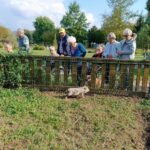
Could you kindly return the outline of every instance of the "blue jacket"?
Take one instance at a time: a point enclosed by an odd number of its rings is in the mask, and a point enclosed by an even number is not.
[[[78,43],[77,44],[77,48],[75,50],[71,50],[71,56],[76,57],[85,57],[86,53],[86,50],[84,46],[82,45],[84,44]]]
[[[18,40],[19,48],[20,49],[24,48],[28,51],[30,49],[29,42],[29,40],[27,36],[25,34],[23,37],[19,37],[19,42]]]

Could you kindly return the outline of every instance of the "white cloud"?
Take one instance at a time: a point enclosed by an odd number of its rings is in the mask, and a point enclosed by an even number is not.
[[[1,23],[4,24],[7,22],[8,23],[10,27],[11,22],[10,21],[14,20],[16,28],[18,28],[17,24],[18,25],[20,23],[25,23],[26,28],[33,28],[33,23],[32,23],[37,16],[47,16],[54,21],[56,25],[59,25],[59,23],[66,10],[64,5],[63,0],[10,0],[4,1],[6,0],[0,0],[1,4],[0,8],[0,18],[7,18],[7,21],[0,20]],[[20,24],[20,26],[24,26],[25,25]],[[14,28],[12,24],[11,28]],[[1,12],[1,11],[5,11],[6,12]],[[1,8],[2,6],[3,8],[2,10]]]
[[[90,24],[90,26],[94,25],[95,21],[94,16],[92,13],[86,12],[85,13],[85,14],[87,18],[87,20]]]

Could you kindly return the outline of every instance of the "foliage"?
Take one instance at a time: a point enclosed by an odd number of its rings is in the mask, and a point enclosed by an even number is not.
[[[122,40],[122,33],[124,29],[128,27],[129,28],[133,29],[133,24],[130,22],[131,18],[135,17],[135,16],[130,10],[130,8],[134,2],[134,0],[107,0],[108,4],[108,5],[112,10],[111,15],[103,15],[103,21],[102,30],[104,30],[107,35],[110,32],[114,32],[120,41],[121,38]]]
[[[101,149],[105,150],[112,149],[143,149],[143,145],[144,145],[142,137],[143,132],[143,124],[140,119],[139,115],[137,111],[137,104],[133,102],[133,98],[123,98],[104,96],[99,96],[95,95],[91,97],[87,97],[81,100],[62,100],[63,94],[58,94],[53,92],[41,93],[35,89],[22,89],[22,88],[15,90],[7,90],[0,88],[0,102],[1,124],[0,133],[1,145],[1,149],[9,149],[11,146],[11,149],[56,149],[60,150],[67,149],[71,150],[78,149],[88,149],[92,150],[97,149]]]
[[[95,26],[93,26],[88,32],[88,40],[90,45],[92,42],[99,43],[105,43],[106,39],[106,37],[103,31],[99,29]]]
[[[0,42],[8,41],[13,43],[14,47],[17,43],[17,39],[15,35],[12,31],[7,28],[3,26],[0,26]]]
[[[33,42],[33,31],[31,31],[27,29],[23,30],[25,31],[25,34],[29,39],[30,44],[34,43]]]
[[[55,26],[52,20],[51,20],[47,17],[37,17],[34,23],[35,30],[33,34],[33,38],[35,43],[41,44],[45,44],[45,45],[49,44],[53,44],[55,36]]]
[[[33,50],[45,50],[45,47],[42,45],[35,44],[33,47]]]
[[[87,41],[87,30],[89,23],[88,25],[87,19],[84,12],[81,12],[80,7],[76,2],[72,2],[74,3],[71,3],[69,7],[69,11],[64,15],[62,20],[61,21],[61,25],[66,29],[68,34],[72,36],[75,36],[76,37],[78,42],[80,42],[85,43],[83,42]]]
[[[2,56],[0,57],[1,59],[0,61],[3,71],[0,72],[0,85],[4,86],[6,88],[15,88],[21,86],[21,84],[23,80],[22,81],[22,76],[21,72],[22,70],[22,66],[20,62],[17,58],[14,57],[16,56],[12,57],[11,55],[5,55],[7,56]]]

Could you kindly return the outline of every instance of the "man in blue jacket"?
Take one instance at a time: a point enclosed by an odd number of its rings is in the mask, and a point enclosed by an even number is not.
[[[71,55],[70,51],[70,47],[68,41],[67,43],[68,35],[67,36],[66,32],[64,28],[60,28],[59,32],[60,36],[59,40],[58,41],[58,46],[57,53],[61,56],[70,56]]]

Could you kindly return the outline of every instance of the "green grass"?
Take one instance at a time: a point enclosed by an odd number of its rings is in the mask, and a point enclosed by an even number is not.
[[[140,114],[138,110],[141,110],[141,105],[138,99],[129,98],[125,98],[105,96],[87,96],[86,98],[78,100],[65,100],[65,94],[55,93],[52,92],[42,93],[35,89],[22,89],[14,90],[4,89],[0,88],[0,99],[0,149],[16,149],[23,150],[21,149],[38,150],[77,150],[101,150],[99,149],[105,150],[138,149],[142,150],[144,145],[142,137],[143,131],[142,122],[140,118]],[[143,100],[144,107],[149,107],[149,101],[147,106]]]
[[[49,50],[45,49],[46,50],[32,50],[30,51],[30,55],[45,56],[49,56],[50,54]],[[139,49],[136,51],[136,56],[135,60],[143,60],[144,58],[144,54],[143,50]],[[87,48],[89,49],[87,50],[91,52],[89,54],[89,52],[86,54],[87,59],[88,58],[91,58],[95,52],[95,50],[90,48]],[[0,54],[6,54],[7,52],[2,49],[0,49]],[[14,54],[18,54],[18,51],[16,50],[15,49]],[[25,53],[24,51],[23,53]]]

